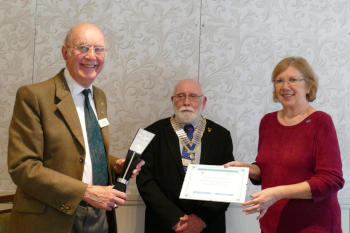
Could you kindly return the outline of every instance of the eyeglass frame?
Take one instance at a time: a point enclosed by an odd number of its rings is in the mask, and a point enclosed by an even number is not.
[[[291,77],[292,78],[287,79],[289,80],[277,79],[273,81],[274,85],[278,86],[282,86],[286,81],[289,86],[293,86],[297,84],[297,82],[305,81],[305,78],[301,78]]]
[[[80,45],[71,46],[67,48],[73,48],[80,52],[80,54],[88,54],[91,49],[92,47],[93,49],[93,50],[95,54],[95,55],[100,56],[104,55],[106,50],[105,47],[106,46],[95,46],[87,44],[78,44]],[[81,48],[89,48],[87,49],[89,50],[85,51]],[[102,49],[102,51],[96,51],[96,49]]]
[[[178,93],[180,94],[174,94],[176,95],[172,96],[175,100],[176,101],[184,101],[188,98],[189,101],[195,103],[195,102],[199,102],[200,100],[204,95],[200,95],[194,94],[193,93],[189,94],[188,95],[183,93]]]

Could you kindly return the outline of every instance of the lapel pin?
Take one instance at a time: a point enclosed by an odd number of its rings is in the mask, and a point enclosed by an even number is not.
[[[207,127],[209,128],[207,129],[209,133],[212,131],[212,128]]]

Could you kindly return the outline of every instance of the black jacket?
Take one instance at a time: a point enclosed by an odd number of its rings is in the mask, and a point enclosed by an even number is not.
[[[181,189],[185,174],[183,168],[178,137],[171,126],[170,119],[166,118],[156,122],[145,129],[156,134],[154,139],[144,152],[142,157],[146,162],[136,180],[139,192],[146,205],[145,222],[145,233],[161,233],[174,232],[172,228],[184,214],[195,214],[201,218],[207,225],[202,233],[222,233],[226,231],[225,222],[225,212],[229,204],[225,203],[201,201],[179,199]],[[234,159],[232,152],[233,148],[230,133],[228,130],[210,120],[207,120],[206,128],[201,141],[201,155],[200,164],[221,165]]]

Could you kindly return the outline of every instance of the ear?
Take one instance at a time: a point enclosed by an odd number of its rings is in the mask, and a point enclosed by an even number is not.
[[[207,97],[205,96],[203,96],[202,105],[202,109],[203,111],[206,105],[207,99]]]
[[[68,47],[67,49],[66,45],[63,45],[61,49],[62,55],[65,61],[66,60],[68,59]]]
[[[306,94],[308,95],[310,93],[311,89],[311,84],[310,86],[307,82],[306,84]]]
[[[171,101],[173,105],[174,103],[174,96],[171,96]]]

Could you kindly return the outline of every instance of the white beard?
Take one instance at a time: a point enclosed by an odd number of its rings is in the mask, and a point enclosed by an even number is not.
[[[200,108],[198,111],[195,111],[192,107],[188,107],[184,106],[178,109],[177,109],[174,107],[175,116],[177,120],[181,123],[186,124],[192,124],[197,120],[198,120],[202,112]],[[186,110],[188,111],[185,111]]]

